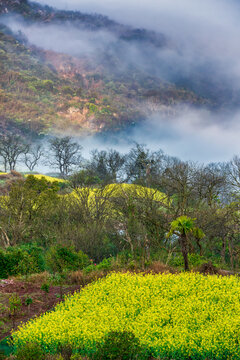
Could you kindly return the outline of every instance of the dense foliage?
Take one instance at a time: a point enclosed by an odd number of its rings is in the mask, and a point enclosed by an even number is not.
[[[124,251],[129,253],[135,262],[141,260],[143,264],[153,260],[159,260],[166,263],[189,268],[188,259],[197,259],[209,261],[219,266],[235,270],[239,268],[240,205],[239,200],[240,162],[237,156],[227,163],[204,165],[184,161],[167,156],[161,151],[152,152],[142,145],[137,144],[126,154],[120,154],[116,150],[102,151],[93,151],[88,160],[82,158],[80,146],[71,137],[59,138],[56,144],[60,146],[60,152],[49,149],[48,158],[43,154],[43,162],[49,162],[66,179],[61,179],[38,175],[22,175],[13,170],[8,174],[0,173],[0,243],[5,248],[34,243],[48,251],[54,244],[69,248],[77,252],[81,251],[96,263]],[[0,157],[8,170],[12,162],[10,155],[0,152]],[[18,143],[7,137],[11,152]],[[15,159],[14,162],[17,167],[22,159]]]

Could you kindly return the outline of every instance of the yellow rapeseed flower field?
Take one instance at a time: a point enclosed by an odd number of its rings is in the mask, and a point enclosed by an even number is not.
[[[77,351],[80,347],[85,354],[93,353],[97,342],[101,340],[109,331],[132,331],[145,349],[150,351],[154,357],[168,359],[240,359],[240,279],[233,276],[229,277],[207,276],[192,273],[153,275],[113,273],[107,277],[85,287],[82,291],[66,298],[64,302],[57,305],[55,309],[21,326],[17,331],[12,334],[14,344],[16,348],[27,342],[39,343],[48,352],[55,352],[58,344],[71,344]]]
[[[60,183],[67,183],[67,180],[61,179],[62,178],[57,178],[41,174],[34,174],[32,175],[38,179],[44,178],[49,182],[51,183],[56,181]],[[27,177],[32,174],[26,174],[25,177]]]

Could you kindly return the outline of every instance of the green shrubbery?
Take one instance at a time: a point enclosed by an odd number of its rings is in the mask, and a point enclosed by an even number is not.
[[[112,269],[112,258],[106,258],[108,259],[104,259],[98,264],[91,264],[88,266],[84,268],[84,272],[87,273],[89,273],[93,271],[107,271]]]
[[[192,267],[196,267],[200,266],[205,263],[209,261],[209,260],[204,257],[199,255],[200,254],[191,253],[193,254],[189,254],[188,257],[189,265]],[[169,263],[171,266],[178,267],[183,267],[184,265],[184,260],[182,254],[178,254],[172,258],[171,259]]]
[[[94,356],[94,360],[125,360],[144,359],[148,359],[149,355],[143,351],[139,341],[132,332],[128,331],[122,331],[124,332],[116,331],[112,331],[104,338],[103,342],[99,342],[97,345],[97,350]]]
[[[30,245],[23,245],[19,247],[10,247],[5,250],[0,250],[0,278],[7,278],[8,276],[19,275],[25,275],[42,272],[47,269],[54,273],[62,273],[65,271],[69,271],[80,270],[88,266],[90,263],[88,256],[81,251],[77,252],[71,248],[58,246],[51,247],[46,253],[43,248],[41,248],[34,244]]]
[[[44,271],[45,267],[43,249],[33,244],[31,245],[24,245],[17,247],[10,247],[5,250],[0,250],[0,278],[6,278],[9,276],[21,274],[21,275],[25,275],[33,273],[39,273]]]
[[[88,256],[81,251],[77,252],[72,248],[56,245],[58,246],[54,246],[49,249],[46,255],[46,259],[47,269],[51,271],[53,273],[62,273],[65,271],[71,271],[80,270],[87,266],[90,262]]]
[[[37,344],[32,343],[28,343],[18,349],[16,353],[16,360],[45,360],[46,358],[44,353],[40,346]]]

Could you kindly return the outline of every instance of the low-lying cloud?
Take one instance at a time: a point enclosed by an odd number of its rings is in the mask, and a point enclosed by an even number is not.
[[[50,50],[63,53],[74,56],[91,56],[103,48],[101,47],[106,47],[115,40],[115,37],[107,31],[103,31],[94,32],[78,29],[70,24],[64,24],[63,26],[54,24],[47,25],[33,24],[26,24],[23,19],[20,21],[11,16],[9,17],[5,17],[2,21],[15,32],[21,31],[27,38],[30,43],[46,50]]]
[[[150,118],[134,127],[112,137],[104,138],[104,142],[98,137],[91,137],[87,139],[81,139],[81,143],[84,148],[84,155],[88,156],[89,151],[94,148],[103,149],[115,148],[121,152],[125,152],[130,149],[134,142],[144,144],[152,150],[156,151],[161,149],[167,154],[178,157],[184,160],[193,160],[203,162],[218,162],[230,160],[234,154],[240,154],[240,148],[239,138],[240,134],[240,111],[231,114],[227,117],[223,115],[214,113],[205,109],[197,109],[186,106],[175,108],[175,115],[170,118],[162,114],[156,114]]]
[[[39,0],[40,3],[55,6],[59,8],[71,10],[78,10],[83,12],[100,13],[106,15],[119,22],[141,28],[145,28],[166,34],[173,42],[178,52],[179,58],[183,57],[184,61],[189,67],[208,62],[216,62],[221,69],[226,75],[231,76],[232,80],[236,77],[240,78],[240,65],[239,61],[240,51],[239,43],[240,27],[239,19],[240,11],[240,7],[237,1],[225,0],[184,0],[180,1],[176,0],[133,0],[127,1],[105,0],[101,1],[91,0],[48,0]]]
[[[131,131],[126,141],[120,140],[118,148],[129,146],[132,140],[142,143],[146,143],[150,148],[161,148],[168,153],[187,159],[192,159],[202,161],[213,161],[228,160],[234,154],[240,154],[239,138],[240,134],[240,52],[239,40],[240,36],[240,25],[239,21],[240,7],[238,1],[228,0],[132,0],[128,1],[104,0],[100,1],[92,0],[40,0],[37,2],[68,10],[77,10],[90,13],[101,13],[121,23],[162,33],[169,39],[169,46],[161,49],[145,43],[124,42],[111,33],[102,29],[94,32],[77,28],[71,24],[57,25],[50,24],[38,25],[21,22],[8,18],[7,23],[15,31],[20,30],[25,33],[31,43],[46,49],[62,52],[76,56],[81,56],[111,52],[118,55],[123,67],[133,63],[138,68],[162,79],[190,88],[202,96],[211,97],[218,108],[217,112],[204,109],[183,108],[174,116],[166,118],[161,114],[156,114]],[[91,138],[85,141],[87,148],[98,147],[104,147],[101,141]],[[228,111],[218,112],[222,102],[228,106]],[[114,143],[110,141],[106,146],[110,146]]]

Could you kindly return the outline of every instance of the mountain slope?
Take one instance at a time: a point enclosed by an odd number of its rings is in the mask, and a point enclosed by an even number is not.
[[[32,134],[50,133],[52,132],[81,134],[100,132],[108,130],[117,131],[130,124],[135,123],[159,111],[166,112],[174,105],[185,103],[198,105],[207,102],[191,91],[176,86],[146,72],[131,63],[123,64],[122,54],[125,48],[120,46],[125,42],[147,42],[149,46],[160,47],[165,46],[167,40],[161,35],[143,30],[130,28],[116,23],[103,16],[85,15],[78,12],[71,12],[59,11],[23,0],[0,0],[0,12],[8,15],[12,12],[19,14],[32,23],[40,22],[47,26],[50,22],[60,22],[67,21],[89,28],[93,31],[100,28],[109,29],[117,35],[115,43],[97,53],[76,57],[61,53],[41,49],[31,45],[22,33],[13,33],[5,25],[0,26],[0,131],[14,131]]]

